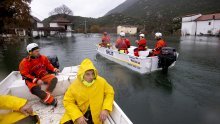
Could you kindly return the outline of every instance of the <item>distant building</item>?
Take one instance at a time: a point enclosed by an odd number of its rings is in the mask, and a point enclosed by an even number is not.
[[[219,35],[220,33],[220,13],[215,13],[217,14],[209,14],[205,15],[199,14],[189,15],[182,17],[182,25],[181,29],[182,35]]]
[[[137,32],[137,27],[133,26],[126,25],[122,26],[120,24],[117,28],[117,34],[120,34],[120,32],[124,32],[128,34],[135,35]]]
[[[44,27],[43,23],[37,18],[33,16],[32,17],[31,21],[32,25],[32,36],[35,37],[40,37],[45,36]]]
[[[67,18],[60,17],[56,19],[52,21],[51,21],[49,25],[50,25],[50,29],[51,29],[50,34],[51,36],[58,35],[56,34],[68,37],[71,37],[72,35],[72,22],[66,19]]]

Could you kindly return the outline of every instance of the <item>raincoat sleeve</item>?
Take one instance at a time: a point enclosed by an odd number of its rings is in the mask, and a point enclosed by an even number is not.
[[[102,110],[107,110],[111,112],[113,107],[114,96],[114,92],[113,88],[109,83],[108,85],[107,81],[105,81],[104,94],[104,100]]]
[[[12,110],[19,111],[21,107],[23,107],[27,102],[27,100],[22,98],[19,98],[14,96],[4,95],[0,95],[0,102],[1,100],[0,105],[0,109],[8,109]]]
[[[45,55],[44,57],[45,65],[47,68],[49,70],[53,72],[55,71],[55,69],[49,60]]]
[[[35,77],[30,74],[29,71],[27,64],[26,65],[25,61],[22,61],[19,66],[19,69],[21,74],[23,78],[23,79],[27,80],[31,82],[34,82]]]
[[[65,94],[63,102],[64,106],[65,109],[67,114],[68,114],[69,117],[70,115],[71,120],[74,121],[80,117],[84,116],[83,115],[83,114],[80,110],[76,104],[76,101],[72,93],[72,92],[74,89],[70,86]]]

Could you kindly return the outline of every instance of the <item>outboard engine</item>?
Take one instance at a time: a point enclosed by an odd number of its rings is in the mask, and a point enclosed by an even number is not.
[[[51,63],[54,67],[59,69],[59,61],[57,56],[55,55],[53,56],[48,56],[48,58]]]
[[[158,66],[160,69],[161,67],[163,71],[167,71],[169,66],[173,64],[172,63],[176,61],[177,56],[176,55],[176,49],[171,47],[163,47],[161,50],[161,52],[158,56],[159,60],[158,62]]]

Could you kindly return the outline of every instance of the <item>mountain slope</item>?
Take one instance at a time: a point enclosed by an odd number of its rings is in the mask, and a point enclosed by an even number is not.
[[[127,16],[138,18],[141,20],[145,21],[146,25],[148,26],[147,28],[152,31],[156,30],[160,30],[171,31],[172,29],[173,18],[177,17],[181,17],[188,14],[200,13],[204,14],[209,13],[215,13],[220,12],[220,4],[219,0],[128,0],[123,3],[117,7],[106,14],[107,15],[118,13],[120,13]]]

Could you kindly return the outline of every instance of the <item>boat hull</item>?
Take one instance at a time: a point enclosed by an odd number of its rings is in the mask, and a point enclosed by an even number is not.
[[[118,49],[111,49],[97,46],[97,52],[102,56],[110,60],[128,68],[132,70],[141,74],[145,74],[153,72],[158,70],[162,70],[162,68],[158,68],[158,60],[159,60],[157,56],[149,57],[137,57],[133,55],[129,54],[118,54],[120,53],[116,50]],[[174,63],[169,67],[173,67],[175,65],[175,61]],[[149,54],[150,49],[147,51]],[[134,46],[133,49],[135,48]]]

